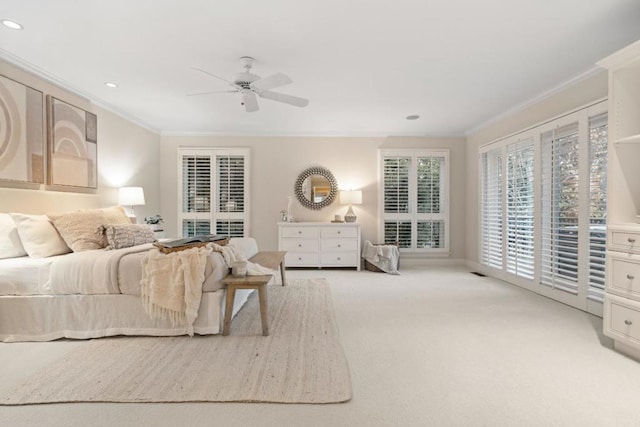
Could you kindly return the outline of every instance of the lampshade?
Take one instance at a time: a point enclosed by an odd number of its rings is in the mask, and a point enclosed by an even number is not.
[[[340,204],[348,204],[350,205],[355,204],[362,204],[362,190],[340,190]]]
[[[119,205],[124,206],[145,205],[145,201],[143,189],[142,187],[121,187],[119,190]]]

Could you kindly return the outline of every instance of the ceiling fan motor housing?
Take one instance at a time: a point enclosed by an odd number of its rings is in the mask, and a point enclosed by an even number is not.
[[[233,83],[245,89],[250,89],[250,84],[256,80],[260,79],[260,77],[247,71],[248,72],[241,72],[236,74],[235,78]]]

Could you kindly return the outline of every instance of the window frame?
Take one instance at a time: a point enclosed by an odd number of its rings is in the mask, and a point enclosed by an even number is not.
[[[395,221],[407,221],[411,223],[411,244],[409,248],[399,248],[402,253],[436,256],[449,256],[450,249],[450,149],[379,149],[379,219],[378,237],[380,242],[385,242],[385,224],[386,220]],[[385,172],[384,164],[385,158],[407,157],[412,158],[409,172],[408,191],[409,213],[385,213]],[[418,201],[417,160],[422,157],[430,157],[443,158],[440,174],[440,213],[417,213]],[[442,221],[444,225],[444,241],[442,247],[436,248],[417,248],[418,230],[418,223],[426,221]]]
[[[590,286],[590,227],[590,189],[589,184],[591,160],[591,141],[589,137],[591,120],[608,111],[606,101],[601,100],[532,127],[478,147],[478,208],[480,213],[478,217],[478,262],[480,271],[585,311],[602,316],[602,302],[593,297]],[[501,150],[506,159],[507,145],[532,136],[534,146],[534,278],[519,277],[507,271],[506,264],[506,252],[503,244],[503,260],[502,267],[488,264],[484,255],[486,240],[483,235],[482,212],[484,196],[482,192],[483,166],[483,154],[496,150]],[[579,137],[578,162],[580,183],[578,187],[578,261],[578,293],[573,294],[541,284],[542,252],[542,186],[544,181],[542,166],[542,137],[545,132],[565,126],[572,122],[579,122],[578,133]],[[506,167],[503,174],[503,182],[506,175]],[[502,189],[506,199],[504,182]],[[506,238],[503,225],[503,240]],[[506,219],[503,212],[503,224]]]
[[[209,222],[210,234],[216,234],[217,223],[221,221],[243,221],[243,227],[242,237],[250,236],[250,196],[249,191],[250,175],[250,148],[244,148],[178,147],[177,164],[178,175],[177,196],[177,230],[180,235],[184,235],[183,220],[189,220]],[[206,212],[183,212],[183,160],[184,156],[206,156],[210,158],[210,209]],[[244,199],[244,212],[225,212],[220,209],[220,195],[218,179],[218,158],[239,156],[244,158],[244,179],[243,183]]]

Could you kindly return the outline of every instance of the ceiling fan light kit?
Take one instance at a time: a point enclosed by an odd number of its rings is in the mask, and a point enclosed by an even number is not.
[[[240,93],[242,99],[241,103],[245,108],[245,112],[254,112],[259,110],[259,106],[257,101],[257,97],[263,98],[299,107],[306,107],[309,103],[308,99],[298,97],[269,90],[292,83],[292,80],[284,74],[279,73],[263,78],[251,72],[254,62],[254,58],[246,56],[240,58],[240,62],[245,71],[237,73],[233,81],[228,80],[213,74],[205,70],[195,68],[193,69],[225,82],[230,85],[233,89],[224,91],[210,91],[192,94],[188,96],[193,96],[220,93]]]

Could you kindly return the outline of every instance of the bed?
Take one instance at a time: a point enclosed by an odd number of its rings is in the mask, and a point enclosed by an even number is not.
[[[27,232],[22,233],[20,216],[0,213],[0,255],[6,255],[0,262],[0,342],[30,341],[48,341],[62,338],[85,339],[116,335],[174,336],[187,334],[188,326],[174,325],[168,319],[152,318],[146,313],[141,298],[142,259],[149,250],[157,251],[150,242],[123,247],[110,247],[71,251],[70,239],[61,239],[69,246],[59,254],[51,255],[51,251],[35,252]],[[193,328],[194,333],[200,335],[221,333],[224,313],[224,289],[221,280],[230,272],[220,252],[213,252],[207,256],[200,304]],[[237,246],[245,257],[249,258],[258,251],[254,239],[231,239],[229,244]],[[237,312],[247,300],[250,292],[244,292],[236,297],[233,314]],[[37,218],[41,225],[48,221],[52,227],[54,223],[48,216],[28,216]],[[12,230],[7,217],[13,219],[16,230]],[[14,248],[20,242],[24,251]],[[91,236],[99,242],[103,237]],[[101,217],[98,222],[108,221]],[[125,225],[126,230],[134,229]]]

